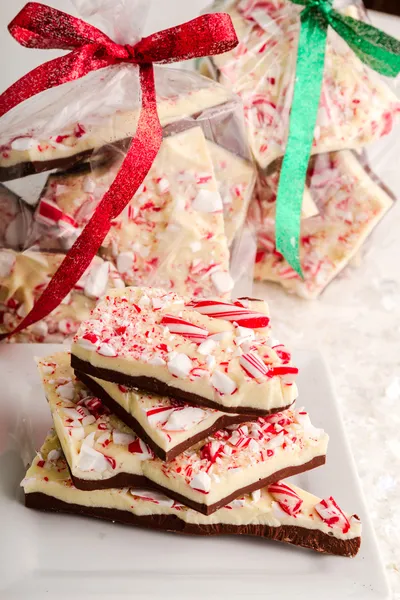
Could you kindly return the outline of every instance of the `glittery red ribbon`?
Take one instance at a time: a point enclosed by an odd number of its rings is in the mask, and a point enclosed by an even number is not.
[[[64,12],[36,2],[29,2],[9,25],[10,34],[22,45],[29,48],[70,50],[69,54],[44,63],[21,78],[0,96],[0,117],[25,100],[43,91],[80,78],[95,70],[122,63],[130,63],[139,66],[142,100],[141,111],[136,132],[117,176],[97,207],[92,217],[68,253],[46,288],[30,312],[13,332],[1,335],[0,339],[13,335],[45,317],[60,304],[89,266],[111,226],[111,221],[117,217],[131,199],[146,176],[158,153],[162,140],[162,129],[158,118],[154,78],[153,63],[169,63],[226,52],[234,48],[238,42],[230,16],[224,13],[207,14],[181,25],[155,33],[141,40],[133,46],[117,44],[97,28]]]

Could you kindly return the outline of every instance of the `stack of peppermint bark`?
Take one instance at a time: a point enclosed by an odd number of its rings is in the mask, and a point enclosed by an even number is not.
[[[361,526],[357,516],[344,514],[332,497],[320,499],[284,481],[284,478],[324,465],[328,440],[326,432],[313,426],[305,409],[295,407],[297,370],[284,346],[271,341],[268,308],[264,302],[244,297],[235,301],[190,299],[158,288],[113,289],[97,306],[88,320],[82,324],[74,340],[71,353],[59,353],[39,361],[39,368],[54,423],[54,430],[49,434],[23,481],[27,506],[42,510],[76,513],[156,529],[201,535],[246,534],[277,540],[331,554],[354,556],[359,549]]]

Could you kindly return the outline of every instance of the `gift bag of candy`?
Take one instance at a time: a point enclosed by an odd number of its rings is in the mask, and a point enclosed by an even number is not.
[[[249,214],[257,235],[256,279],[277,282],[286,289],[307,298],[316,298],[358,252],[363,243],[392,204],[393,196],[372,172],[365,159],[364,149],[391,133],[399,119],[400,105],[393,82],[400,69],[400,43],[369,25],[361,2],[320,0],[239,0],[231,2],[217,2],[213,8],[226,11],[231,15],[240,43],[232,52],[199,60],[199,70],[240,96],[243,102],[249,143],[258,168],[258,178]]]
[[[2,223],[0,233],[0,311],[3,334],[14,332],[13,341],[60,342],[74,334],[80,323],[109,288],[131,285],[149,285],[200,298],[229,298],[235,284],[244,272],[249,277],[256,249],[255,240],[244,231],[245,218],[256,181],[256,172],[245,132],[243,106],[239,98],[228,89],[192,71],[156,65],[229,50],[237,43],[229,15],[208,14],[181,26],[140,39],[144,4],[136,0],[105,1],[75,0],[80,15],[102,25],[102,29],[40,4],[29,3],[10,25],[9,30],[18,42],[28,47],[70,49],[70,54],[40,66],[5,92],[0,99],[2,117],[0,165]]]

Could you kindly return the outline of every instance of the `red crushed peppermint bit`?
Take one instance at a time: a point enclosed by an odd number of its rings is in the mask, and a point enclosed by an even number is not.
[[[254,352],[249,352],[240,356],[239,362],[241,366],[251,378],[261,378],[266,376],[268,372],[268,369],[264,363],[259,356],[259,355]]]
[[[75,228],[78,226],[74,219],[69,215],[63,212],[55,202],[45,199],[41,199],[36,214],[36,220],[51,225],[63,222],[68,224]]]
[[[106,423],[99,423],[98,425],[98,429],[104,431],[106,431],[108,428]]]
[[[205,329],[178,317],[171,315],[164,315],[160,323],[167,326],[171,333],[180,335],[184,337],[189,339],[194,342],[199,343],[206,340],[208,336],[208,331]]]
[[[57,135],[57,137],[55,139],[56,143],[63,143],[63,140],[68,138],[70,137],[68,133],[67,135]]]
[[[121,336],[126,332],[127,328],[126,326],[120,326],[115,329],[115,333],[120,336]]]
[[[337,504],[333,498],[334,497],[330,497],[322,500],[314,507],[317,513],[324,522],[330,527],[336,526],[341,528],[341,529],[344,534],[348,532],[350,528],[350,523],[348,519]]]
[[[216,459],[222,454],[223,450],[223,445],[216,441],[210,441],[201,448],[200,453],[200,457],[202,460],[204,459],[212,463],[215,463]]]
[[[279,376],[285,384],[291,384],[295,381],[295,377],[298,373],[298,368],[289,366],[277,366],[269,369],[268,373],[268,377]]]
[[[283,511],[290,515],[290,516],[294,516],[300,511],[303,501],[297,493],[289,486],[282,482],[278,482],[269,486],[268,487],[268,493],[270,493],[278,503]]]
[[[130,453],[143,454],[148,454],[150,458],[152,456],[153,456],[152,452],[150,449],[140,438],[136,438],[135,440],[128,445],[128,450]]]
[[[93,344],[96,344],[98,341],[98,337],[96,334],[92,333],[87,333],[83,335],[82,338],[83,339],[87,340]]]
[[[79,138],[83,136],[86,132],[84,126],[79,123],[78,122],[74,129],[74,134],[76,138]]]
[[[41,460],[37,462],[37,466],[40,468],[44,468],[45,464],[45,460]]]
[[[99,399],[95,397],[92,397],[85,400],[85,405],[88,410],[95,415],[99,415],[105,413],[107,409],[106,408]]]
[[[128,388],[122,385],[123,384],[118,384],[118,388],[122,393],[126,393],[128,392]]]
[[[113,470],[114,469],[116,468],[116,460],[112,457],[104,455],[104,456],[106,459],[110,464]],[[107,445],[109,444],[104,444]]]
[[[287,364],[289,363],[291,359],[291,355],[287,350],[283,344],[278,344],[280,345],[273,346],[272,348],[276,353],[281,360],[283,364]]]
[[[188,304],[189,307],[211,318],[216,318],[229,321],[230,322],[236,322],[241,326],[255,329],[264,328],[268,326],[270,320],[267,315],[246,309],[239,301],[232,303],[228,303],[209,300],[202,300],[198,301],[193,301]]]

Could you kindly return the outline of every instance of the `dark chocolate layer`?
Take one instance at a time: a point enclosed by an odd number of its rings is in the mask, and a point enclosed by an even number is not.
[[[97,383],[90,377],[76,370],[75,374],[80,381],[85,384],[88,389],[102,401],[105,406],[135,432],[142,440],[146,442],[149,446],[160,459],[169,462],[182,452],[204,439],[212,433],[229,425],[238,424],[255,419],[255,415],[232,415],[224,414],[210,427],[189,438],[185,441],[178,444],[173,448],[167,451],[160,447],[146,432],[134,416],[129,413],[117,402]]]
[[[0,182],[22,178],[26,176],[48,171],[54,169],[62,169],[64,170],[74,168],[83,161],[88,159],[92,154],[96,153],[96,160],[102,161],[102,156],[108,156],[110,153],[110,148],[119,148],[123,151],[127,150],[130,144],[131,138],[125,138],[125,139],[113,141],[101,147],[88,149],[70,156],[50,160],[22,162],[6,167],[0,167]]]
[[[70,469],[69,469],[72,481],[76,488],[84,491],[88,491],[104,489],[130,487],[147,488],[151,488],[151,483],[145,476],[123,472],[106,479],[92,480],[87,480],[79,478],[73,475]]]
[[[103,380],[123,385],[129,388],[136,388],[151,393],[164,396],[169,396],[186,402],[193,405],[204,406],[228,413],[244,414],[248,416],[250,414],[254,416],[263,416],[280,412],[289,408],[291,404],[266,411],[262,409],[247,407],[227,407],[193,393],[181,390],[158,380],[156,378],[143,376],[133,376],[109,369],[97,367],[71,354],[71,366],[81,373],[87,374]]]
[[[314,550],[323,553],[352,557],[356,555],[360,547],[361,540],[359,537],[348,540],[341,540],[317,530],[310,530],[302,527],[282,525],[277,528],[259,524],[237,525],[224,524],[202,525],[188,524],[174,515],[156,515],[138,516],[126,511],[114,509],[95,507],[87,507],[75,504],[70,504],[42,493],[36,492],[25,494],[25,503],[27,507],[48,512],[58,512],[82,515],[151,529],[194,535],[250,535],[287,543],[297,546]]]

